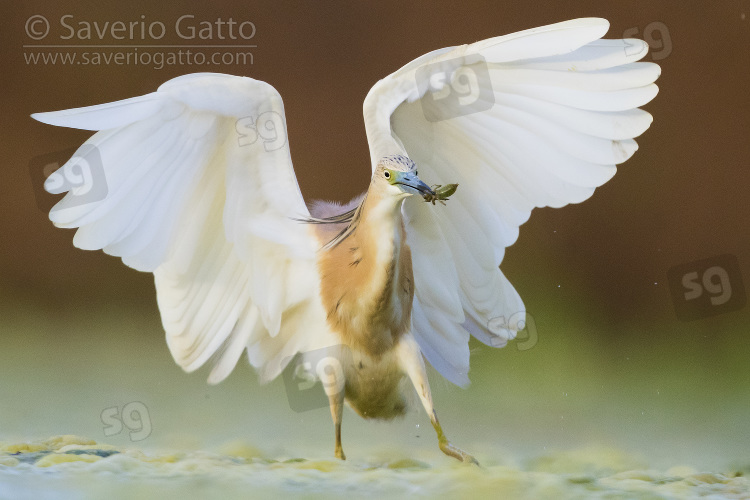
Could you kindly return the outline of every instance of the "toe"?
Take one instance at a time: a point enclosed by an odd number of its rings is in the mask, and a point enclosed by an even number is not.
[[[480,465],[478,461],[471,455],[456,447],[446,440],[439,443],[440,448],[445,454],[453,457],[463,462],[468,463],[472,463],[478,466]]]

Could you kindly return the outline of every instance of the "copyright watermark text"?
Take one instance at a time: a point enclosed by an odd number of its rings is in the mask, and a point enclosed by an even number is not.
[[[252,65],[255,61],[251,49],[258,47],[254,42],[258,30],[251,20],[230,18],[200,19],[189,13],[169,21],[148,19],[144,14],[133,19],[91,21],[68,14],[54,18],[35,13],[26,20],[24,30],[28,41],[23,46],[26,65],[63,65],[90,66],[113,65],[141,65],[161,69],[166,66],[205,65]]]

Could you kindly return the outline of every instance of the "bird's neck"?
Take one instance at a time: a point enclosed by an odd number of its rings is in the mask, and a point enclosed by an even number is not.
[[[405,235],[401,213],[402,199],[395,199],[391,196],[375,196],[369,193],[363,203],[359,226],[357,230],[359,238],[365,243],[365,247],[374,252],[372,256],[377,265],[388,267],[398,262],[403,241]]]

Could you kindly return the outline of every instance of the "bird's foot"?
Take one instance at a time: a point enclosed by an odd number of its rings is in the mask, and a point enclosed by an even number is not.
[[[337,446],[335,450],[335,457],[338,459],[342,460],[346,460],[346,457],[341,446]]]
[[[453,445],[446,439],[440,439],[439,444],[440,450],[447,455],[455,458],[465,463],[471,463],[480,466],[479,462],[471,455],[458,448]]]

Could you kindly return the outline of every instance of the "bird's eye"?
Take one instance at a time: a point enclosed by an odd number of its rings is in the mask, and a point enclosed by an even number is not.
[[[386,179],[390,179],[391,175],[390,172],[386,171],[384,172],[384,176]]]

